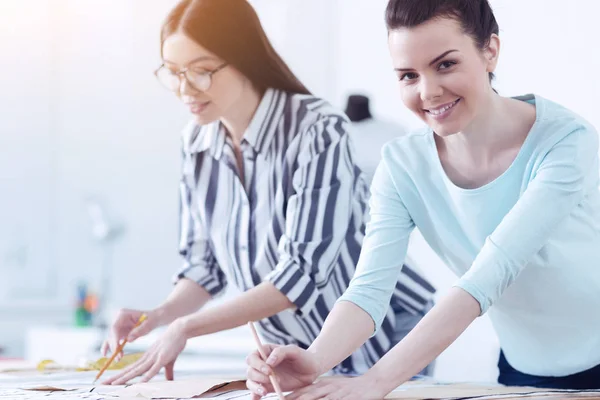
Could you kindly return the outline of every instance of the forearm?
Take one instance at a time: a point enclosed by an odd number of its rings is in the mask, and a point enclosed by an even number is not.
[[[211,294],[200,285],[188,278],[184,278],[179,280],[165,301],[155,310],[158,315],[161,322],[160,325],[166,325],[178,318],[195,312],[211,300]]]
[[[186,332],[186,336],[191,337],[199,336],[234,328],[246,324],[247,322],[260,320],[274,315],[287,309],[295,307],[292,302],[269,282],[264,282],[256,287],[245,292],[235,298],[218,305],[200,311],[194,314],[187,316],[184,323]]]
[[[461,335],[464,331],[480,314],[480,305],[470,294],[459,288],[454,287],[449,292],[421,321],[407,336],[383,357],[366,375],[375,382],[376,387],[381,388],[383,393],[388,393],[417,374],[430,363]]]
[[[345,359],[364,343],[374,332],[375,326],[373,320],[367,312],[353,303],[345,301],[336,304],[328,316],[320,333],[308,350],[315,355],[320,366],[320,375],[328,371]]]

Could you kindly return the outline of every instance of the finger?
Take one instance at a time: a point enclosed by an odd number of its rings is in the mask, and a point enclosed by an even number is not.
[[[109,385],[120,379],[131,371],[135,369],[140,365],[144,363],[149,359],[151,355],[151,351],[148,351],[137,361],[131,365],[127,367],[122,371],[118,374],[104,381],[103,384]]]
[[[114,362],[119,362],[123,356],[123,350],[122,350],[118,352],[115,357]],[[120,344],[118,340],[114,346],[113,345],[111,351],[112,349],[111,355],[117,350]]]
[[[141,383],[147,382],[151,379],[158,374],[163,366],[161,362],[157,359],[156,361],[144,375],[140,381]]]
[[[126,372],[127,371],[121,371],[120,373],[109,378],[101,382],[102,385],[111,385],[117,380],[121,378]]]
[[[110,350],[110,354],[114,353],[119,346],[121,339],[115,334],[111,334],[108,341],[108,350]],[[114,360],[118,361],[122,355],[122,350],[117,356]]]
[[[120,379],[128,373],[135,364],[133,364],[133,365],[129,367],[124,369],[124,370],[110,378],[107,379],[102,382],[103,385],[111,385],[115,382]]]
[[[273,350],[280,347],[285,347],[281,345],[272,344],[268,343],[262,345],[263,350],[265,353],[267,357],[271,354]]]
[[[134,364],[125,370],[113,379],[111,384],[115,385],[119,385],[127,383],[130,380],[141,375],[145,372],[148,371],[153,364],[153,358],[149,357],[145,357]]]
[[[128,317],[127,310],[120,310],[111,328],[109,336],[109,345],[111,350],[113,351],[117,348],[118,344],[125,334],[126,330],[130,329],[128,321]]]
[[[106,385],[110,385],[112,384],[126,374],[127,374],[130,369],[133,365],[136,365],[136,363],[135,363],[131,366],[124,369],[124,370],[117,374],[103,381],[102,384]]]
[[[247,380],[246,383],[247,388],[252,392],[253,396],[258,396],[255,398],[259,399],[267,394],[271,392],[273,392],[273,388],[269,386],[258,383],[251,380]]]
[[[254,352],[247,356],[246,361],[249,367],[261,372],[264,374],[268,374],[271,372],[271,368],[267,364],[261,357],[257,350]]]
[[[110,350],[111,354],[114,352],[117,347],[118,340],[115,335],[111,334],[108,340],[107,345],[108,349],[106,350]]]
[[[146,319],[139,327],[135,328],[131,331],[127,337],[128,342],[132,342],[139,338],[139,337],[144,336],[149,333],[152,329],[152,325]]]
[[[287,396],[286,395],[286,400],[313,400],[320,399],[329,398],[333,391],[331,385],[324,384],[320,383],[316,383],[294,391],[294,392]]]
[[[104,340],[102,344],[101,349],[100,351],[103,357],[106,357],[108,352],[109,346],[108,340]]]
[[[123,356],[123,352],[122,350],[118,352],[115,357],[115,362],[119,362],[122,358]]]
[[[174,380],[174,364],[175,362],[173,361],[165,365],[165,378],[167,381],[171,381]]]
[[[295,346],[280,346],[282,347],[277,347],[273,349],[269,356],[267,357],[266,364],[272,368],[277,366],[283,361],[287,359],[292,360],[297,357],[299,348]]]
[[[123,376],[113,382],[113,385],[122,385],[139,376],[144,374],[146,372],[151,368],[153,364],[149,361],[145,363],[123,375]]]
[[[246,374],[248,379],[260,384],[268,384],[270,383],[270,379],[268,375],[256,370],[252,368],[248,368]]]

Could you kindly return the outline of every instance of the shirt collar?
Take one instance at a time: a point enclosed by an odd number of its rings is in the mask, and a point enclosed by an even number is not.
[[[190,153],[199,153],[209,151],[212,156],[219,159],[225,142],[225,133],[219,121],[214,122],[206,125],[198,125],[193,122],[190,125],[184,132],[183,136],[184,150]]]
[[[260,153],[267,150],[277,130],[276,127],[283,112],[285,100],[285,93],[281,91],[273,89],[267,89],[260,102],[243,136],[243,138],[256,152]],[[192,123],[186,128],[183,135],[184,147],[188,152],[193,153],[203,152],[208,150],[214,158],[219,159],[222,153],[226,140],[226,136],[225,129],[219,121],[202,126]]]
[[[285,100],[285,93],[274,89],[267,89],[243,137],[243,138],[258,154],[267,150],[277,130],[277,125],[283,112]]]

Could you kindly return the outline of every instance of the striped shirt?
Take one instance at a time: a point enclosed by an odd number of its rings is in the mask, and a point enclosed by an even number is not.
[[[270,282],[293,302],[296,308],[259,321],[260,334],[271,343],[294,344],[306,349],[318,335],[328,314],[349,285],[358,260],[365,229],[368,188],[361,171],[353,161],[353,149],[348,135],[349,123],[346,117],[321,99],[269,89],[265,93],[241,141],[244,174],[239,173],[231,140],[220,122],[199,126],[192,123],[183,132],[183,171],[180,186],[181,203],[180,220],[180,250],[185,264],[176,277],[194,280],[214,296],[220,294],[230,283],[244,292],[264,282]],[[396,312],[416,314],[423,310],[432,297],[434,288],[408,266],[401,271],[382,329],[334,370],[340,373],[362,373],[376,362],[393,344]]]

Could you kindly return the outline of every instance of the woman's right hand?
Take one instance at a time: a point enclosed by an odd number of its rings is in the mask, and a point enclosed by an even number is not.
[[[268,344],[263,346],[267,357],[266,363],[257,350],[247,357],[246,361],[248,365],[247,374],[247,387],[252,393],[252,399],[256,400],[269,393],[274,392],[269,377],[270,372],[273,370],[283,391],[290,391],[310,385],[317,379],[320,374],[319,362],[313,354],[297,346],[292,345],[282,346]]]
[[[108,339],[105,340],[100,351],[105,357],[109,352],[114,352],[118,345],[122,340],[127,339],[128,342],[132,342],[138,338],[147,334],[157,327],[163,324],[160,317],[160,312],[156,310],[148,311],[125,309],[121,309],[118,314],[111,328]],[[138,327],[133,329],[140,317],[144,312],[148,318]],[[122,353],[116,356],[115,361],[117,361],[122,357]]]

